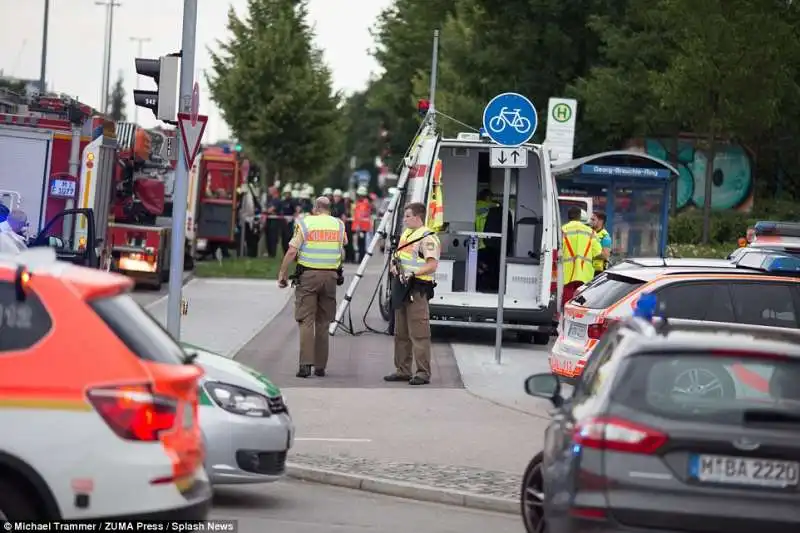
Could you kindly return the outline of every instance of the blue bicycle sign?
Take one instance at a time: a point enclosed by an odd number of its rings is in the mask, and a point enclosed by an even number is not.
[[[538,123],[538,116],[534,105],[528,98],[516,93],[503,93],[493,98],[486,107],[483,114],[483,128],[492,140],[503,146],[518,146],[529,141],[535,133]]]

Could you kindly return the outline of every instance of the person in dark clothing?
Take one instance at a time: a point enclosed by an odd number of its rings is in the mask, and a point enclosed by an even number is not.
[[[281,221],[282,244],[285,254],[287,251],[294,232],[294,218],[298,211],[298,206],[296,202],[292,197],[292,192],[291,188],[284,188],[283,192],[284,196],[280,203],[279,215],[284,217]]]
[[[266,241],[267,253],[269,257],[274,258],[277,254],[277,248],[281,233],[281,221],[273,217],[277,216],[281,209],[281,201],[277,187],[273,186],[269,188],[265,211],[266,218],[265,225]]]

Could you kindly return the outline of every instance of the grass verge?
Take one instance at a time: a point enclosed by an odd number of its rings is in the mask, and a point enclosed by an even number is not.
[[[280,267],[281,258],[271,258],[267,257],[251,258],[233,258],[224,259],[220,262],[215,259],[211,259],[195,263],[195,276],[203,278],[235,278],[258,279],[277,279],[277,275]]]
[[[667,253],[669,257],[692,258],[725,258],[738,247],[738,243],[708,245],[690,244],[674,244],[669,244]]]

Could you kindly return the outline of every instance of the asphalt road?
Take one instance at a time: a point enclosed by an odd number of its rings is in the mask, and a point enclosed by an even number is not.
[[[271,484],[216,489],[211,519],[238,519],[238,533],[278,532],[283,533],[366,533],[407,533],[411,531],[422,531],[426,533],[523,533],[524,529],[520,518],[514,515],[493,513],[378,495],[347,489],[289,480]]]

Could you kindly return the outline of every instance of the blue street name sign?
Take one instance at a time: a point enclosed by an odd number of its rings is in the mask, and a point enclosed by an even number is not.
[[[534,135],[538,125],[538,116],[534,104],[526,97],[517,93],[509,93],[498,94],[488,103],[483,112],[483,128],[490,138],[499,145],[512,147],[519,146],[529,141]]]
[[[665,169],[649,168],[633,167],[611,166],[586,164],[581,166],[581,173],[585,175],[624,177],[658,178],[665,179],[670,177],[670,171]]]

